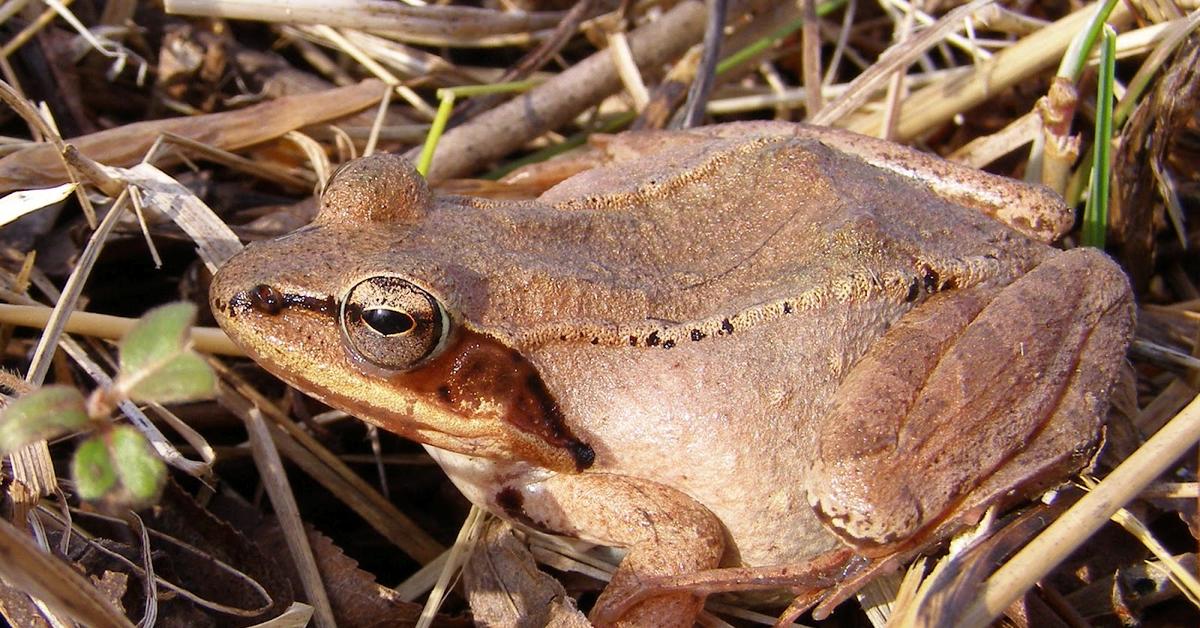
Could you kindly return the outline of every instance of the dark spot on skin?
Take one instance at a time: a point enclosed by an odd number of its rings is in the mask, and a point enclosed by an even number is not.
[[[509,486],[504,486],[496,495],[495,499],[498,506],[508,515],[514,519],[521,520],[527,518],[523,508],[524,496],[516,489]]]
[[[454,412],[469,419],[481,399],[500,407],[500,420],[519,431],[533,436],[549,445],[566,451],[570,456],[576,471],[582,471],[593,463],[594,453],[590,447],[575,437],[566,424],[561,410],[534,367],[518,352],[490,336],[468,329],[462,329],[455,343],[417,369],[389,375],[393,385],[427,395],[450,407]],[[545,460],[548,466],[554,463],[550,460]]]
[[[957,282],[956,278],[951,277],[941,284],[941,289],[955,289],[957,286]]]
[[[591,339],[591,344],[594,345],[598,345],[599,343],[599,338],[595,336]]]
[[[662,349],[670,349],[675,347],[676,343],[674,339],[668,339],[662,343]]]
[[[647,346],[657,346],[660,344],[660,340],[657,330],[649,334],[646,338],[645,342]]]
[[[567,336],[566,334],[562,334],[559,336],[559,340],[561,341],[565,341],[567,340]]]
[[[637,336],[630,335],[628,341],[630,346],[637,346]]]
[[[906,302],[913,302],[919,297],[921,284],[920,279],[914,278],[911,283],[905,298]]]
[[[572,454],[576,462],[577,470],[581,471],[590,467],[595,463],[595,454],[593,449],[585,443],[580,442],[576,442],[573,446]]]
[[[508,518],[533,529],[550,534],[558,534],[558,532],[529,516],[524,507],[524,496],[518,489],[510,486],[504,486],[495,496],[495,501]]]
[[[478,377],[484,377],[488,375],[487,370],[488,365],[485,361],[479,360],[464,360],[457,370],[456,375],[462,379],[467,380]]]
[[[793,311],[793,305],[789,302],[783,302],[783,310],[784,314],[791,314]]]
[[[690,333],[690,337],[692,341],[699,341],[705,338],[707,334],[705,334],[698,329],[692,329]]]
[[[722,332],[730,335],[734,332],[734,328],[732,324],[728,318],[722,319],[721,328]]]
[[[939,274],[929,266],[925,266],[923,270],[923,286],[926,292],[932,293],[937,291],[939,286]]]

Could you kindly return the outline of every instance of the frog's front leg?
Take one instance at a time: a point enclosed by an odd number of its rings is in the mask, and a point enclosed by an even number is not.
[[[1110,259],[1095,249],[1076,249],[1055,255],[1007,287],[950,291],[933,296],[894,325],[853,368],[837,392],[833,408],[819,426],[818,447],[806,478],[810,499],[820,516],[847,541],[876,557],[930,540],[968,522],[993,502],[1056,482],[1085,463],[1097,437],[1133,326],[1132,298],[1125,275]]]
[[[704,598],[687,592],[677,592],[648,599],[623,612],[612,608],[641,588],[643,580],[697,572],[717,567],[725,548],[725,533],[719,520],[708,509],[683,493],[656,483],[623,476],[599,473],[557,474],[546,480],[517,487],[505,487],[495,497],[496,504],[513,519],[544,531],[628,549],[627,554],[591,613],[591,619],[598,625],[639,626],[692,626]]]

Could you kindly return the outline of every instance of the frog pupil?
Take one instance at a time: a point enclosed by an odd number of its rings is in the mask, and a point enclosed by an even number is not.
[[[382,335],[387,336],[403,335],[413,330],[416,326],[416,322],[412,316],[406,312],[384,308],[373,308],[364,310],[362,316],[363,320],[374,330]]]

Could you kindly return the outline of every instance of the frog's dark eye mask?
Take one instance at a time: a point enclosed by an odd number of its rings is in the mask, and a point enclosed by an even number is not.
[[[416,367],[433,357],[445,347],[450,328],[449,316],[435,297],[422,288],[400,277],[394,276],[375,276],[363,280],[352,287],[341,301],[340,322],[342,332],[353,350],[364,359],[377,366],[394,371],[406,371]]]

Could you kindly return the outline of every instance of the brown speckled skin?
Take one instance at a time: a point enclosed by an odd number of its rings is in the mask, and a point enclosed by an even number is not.
[[[334,406],[426,444],[468,498],[498,514],[555,532],[631,548],[628,557],[592,617],[603,622],[689,625],[701,601],[683,593],[652,598],[625,612],[617,603],[647,576],[689,573],[717,566],[798,563],[849,544],[875,556],[939,537],[1015,487],[1052,482],[1082,464],[1096,437],[1132,324],[1131,294],[1120,270],[1099,251],[1059,251],[1043,244],[1068,228],[1071,215],[1050,192],[954,165],[895,145],[836,131],[781,123],[751,123],[619,137],[609,145],[614,164],[574,176],[532,202],[498,202],[460,197],[433,197],[400,159],[379,156],[351,165],[331,185],[316,224],[279,240],[253,245],[221,269],[211,298],[220,324],[270,371]],[[576,473],[571,454],[496,418],[486,398],[473,413],[403,389],[344,345],[335,317],[297,307],[271,315],[244,306],[246,291],[265,283],[281,293],[339,300],[357,281],[382,273],[405,277],[437,296],[454,321],[519,352],[539,373],[571,433],[594,450],[594,464]]]

